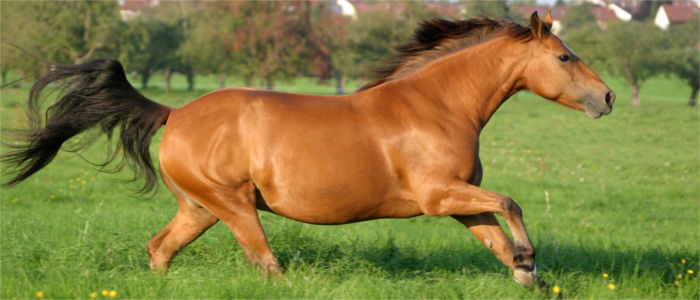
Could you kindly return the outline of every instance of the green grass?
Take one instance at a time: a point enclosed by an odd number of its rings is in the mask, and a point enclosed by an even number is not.
[[[260,214],[273,250],[283,266],[287,280],[265,280],[247,263],[240,248],[226,226],[218,224],[176,256],[166,277],[150,272],[144,244],[174,217],[178,205],[163,186],[153,198],[135,197],[132,189],[138,186],[120,183],[130,172],[114,174],[100,173],[76,155],[62,152],[49,167],[17,186],[0,190],[0,298],[36,298],[35,293],[42,290],[47,298],[89,298],[90,291],[116,290],[119,298],[537,298],[554,298],[551,294],[525,290],[511,280],[510,273],[462,225],[448,218],[422,217],[398,220],[379,220],[339,226],[308,225],[265,213]],[[523,92],[503,106],[482,133],[481,149],[485,172],[483,187],[513,197],[524,210],[524,218],[536,247],[539,274],[550,284],[560,286],[566,298],[699,298],[699,259],[699,111],[684,104],[690,90],[677,80],[656,78],[642,86],[642,107],[629,106],[630,89],[621,80],[608,80],[619,96],[612,115],[596,120]],[[171,106],[182,105],[216,85],[216,78],[201,77],[194,92],[181,91],[184,80],[175,81],[176,90],[167,95],[155,84],[144,92],[148,97]],[[23,126],[23,107],[28,87],[2,89],[2,127]],[[312,80],[300,80],[291,84],[279,83],[277,89],[317,93],[333,93],[331,86],[316,86]],[[95,162],[104,157],[104,139],[82,155]],[[160,137],[156,137],[152,150],[155,155]]]

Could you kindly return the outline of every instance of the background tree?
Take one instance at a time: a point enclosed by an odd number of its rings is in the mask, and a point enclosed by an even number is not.
[[[172,2],[162,2],[157,9],[151,11],[153,12],[144,16],[147,18],[153,18],[169,26],[174,30],[166,37],[172,41],[167,42],[175,48],[166,49],[167,55],[164,59],[163,65],[161,69],[165,80],[165,90],[167,94],[170,90],[172,76],[175,71],[184,74],[187,79],[188,90],[193,90],[194,69],[183,60],[178,51],[179,47],[185,42],[185,35],[189,29],[190,23],[192,22],[191,13],[196,10],[196,3],[188,1]]]
[[[248,85],[257,80],[266,88],[273,89],[275,81],[279,79],[289,79],[294,76],[302,74],[305,66],[304,55],[306,29],[304,25],[305,3],[296,1],[287,1],[283,2],[243,2],[234,7],[234,14],[242,17],[243,25],[235,30],[236,42],[235,48],[239,48],[243,59],[240,60],[240,73]]]
[[[355,20],[348,25],[347,38],[348,51],[340,55],[333,56],[333,63],[341,73],[353,78],[357,78],[367,80],[371,70],[375,69],[378,64],[383,60],[395,54],[393,47],[402,43],[406,42],[410,34],[410,30],[405,29],[414,27],[404,20],[381,11],[375,11],[358,15],[357,20]]]
[[[29,52],[29,55],[17,50],[3,51],[3,60],[2,67],[7,68],[13,65],[10,61],[21,62],[17,67],[22,74],[38,74],[48,63],[81,63],[99,56],[116,56],[116,38],[119,34],[119,12],[116,2],[86,1],[55,2],[51,1],[13,1],[7,2],[3,0],[1,12],[3,41],[11,43]],[[31,56],[44,60],[26,59]]]
[[[323,1],[308,6],[306,20],[308,31],[308,40],[309,44],[307,56],[311,62],[311,74],[323,82],[332,77],[334,78],[337,95],[344,94],[347,80],[347,76],[340,71],[339,63],[343,63],[342,59],[337,59],[348,53],[349,47],[347,37],[347,30],[348,24],[352,21],[351,17],[341,15],[331,9],[331,3]]]
[[[697,15],[696,17],[682,24],[676,25],[672,25],[668,30],[667,41],[671,47],[665,55],[666,60],[663,65],[666,71],[677,76],[688,84],[691,88],[691,94],[689,98],[688,105],[695,106],[697,102],[698,91],[700,88],[700,43],[698,34],[699,30],[700,19]]]
[[[577,4],[570,5],[566,11],[566,15],[562,20],[562,34],[575,31],[583,27],[597,26],[595,18],[592,12],[593,6],[590,2],[581,2]]]
[[[653,76],[658,75],[663,63],[664,49],[667,45],[663,44],[663,33],[661,29],[650,23],[636,21],[625,22],[614,22],[608,25],[601,36],[597,49],[599,55],[604,57],[603,63],[605,70],[611,74],[624,78],[632,87],[632,105],[638,106],[641,104],[640,97],[640,89],[642,82]]]
[[[515,21],[519,21],[523,19],[523,16],[515,10],[511,11],[507,1],[470,1],[468,0],[463,2],[466,12],[464,17],[471,18],[487,17],[497,19],[506,19]]]
[[[232,14],[236,12],[236,5],[240,5],[240,2],[210,2],[201,4],[196,11],[188,17],[188,29],[185,35],[183,44],[178,48],[178,55],[183,65],[189,66],[193,71],[202,74],[209,74],[213,73],[219,75],[219,84],[221,88],[225,87],[225,80],[228,75],[234,73],[240,73],[244,58],[242,53],[243,41],[236,33],[243,25],[243,18]]]
[[[183,39],[179,19],[174,22],[168,22],[157,17],[155,11],[149,11],[146,16],[137,18],[126,23],[125,28],[124,42],[122,48],[121,59],[129,70],[136,70],[141,77],[141,87],[145,89],[152,74],[157,71],[167,69],[169,70],[171,65],[175,59],[176,50]]]
[[[341,51],[332,57],[334,66],[344,75],[366,81],[373,77],[372,71],[383,66],[382,64],[390,62],[392,56],[396,54],[394,47],[407,43],[415,30],[419,25],[421,21],[437,17],[452,18],[459,17],[456,15],[452,16],[441,14],[427,7],[427,3],[415,2],[405,2],[400,13],[394,14],[379,10],[358,15],[356,19],[350,22],[347,29],[347,50]]]
[[[40,69],[36,66],[29,68],[30,64],[35,65],[40,62],[34,59],[28,59],[27,55],[15,46],[20,35],[21,29],[20,16],[22,12],[22,7],[18,5],[14,5],[10,2],[5,1],[0,3],[0,35],[2,36],[0,48],[2,52],[0,56],[0,85],[7,85],[7,76],[10,70],[15,70],[21,73],[28,69]],[[13,41],[11,44],[7,41]]]

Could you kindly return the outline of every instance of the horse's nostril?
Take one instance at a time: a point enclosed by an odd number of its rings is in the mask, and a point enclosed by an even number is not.
[[[615,100],[615,96],[614,92],[610,91],[608,91],[605,96],[605,101],[608,106],[612,108],[612,106]]]

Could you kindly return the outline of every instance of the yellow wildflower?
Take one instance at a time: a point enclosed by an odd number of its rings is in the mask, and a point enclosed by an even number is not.
[[[613,284],[611,283],[607,285],[608,289],[611,290],[615,290],[616,286]]]
[[[688,269],[687,272],[689,274],[694,274],[694,271],[692,269]]]
[[[102,296],[106,296],[104,297],[108,296],[109,293],[108,290],[104,289],[101,291]]]
[[[686,263],[686,259],[682,258],[684,259],[681,259],[681,263],[684,264]]]
[[[116,290],[111,290],[109,293],[109,297],[111,298],[115,298],[117,295],[117,294]]]
[[[91,292],[89,295],[89,297],[94,299],[95,298],[97,297],[97,293],[95,292]]]
[[[51,199],[55,199],[55,195],[51,194],[50,197]]]
[[[683,277],[683,275],[679,273],[677,276],[678,279],[679,277],[679,279]]]
[[[605,273],[603,273],[603,277],[606,278],[610,277],[609,276],[609,274]]]
[[[559,286],[557,285],[556,285],[552,288],[552,292],[556,294],[559,294],[561,290]]]
[[[36,293],[36,297],[41,299],[42,298],[44,297],[44,292],[40,290],[41,291],[37,291]]]
[[[673,282],[675,283],[674,284],[677,286],[679,285],[679,281],[677,280]]]

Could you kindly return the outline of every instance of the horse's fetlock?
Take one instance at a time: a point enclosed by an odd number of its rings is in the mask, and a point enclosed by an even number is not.
[[[514,253],[513,262],[516,268],[520,268],[531,271],[534,267],[535,261],[535,251],[533,247],[527,247],[520,245],[515,245]]]

